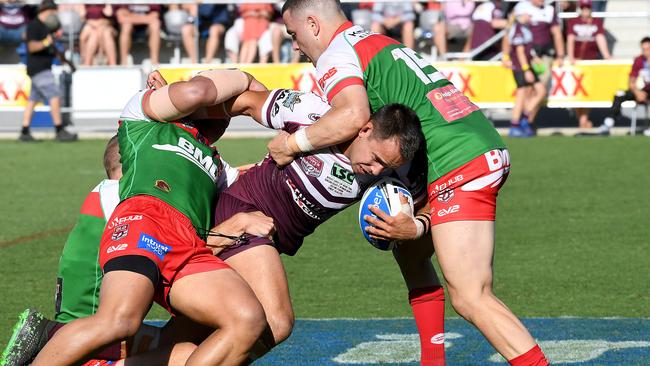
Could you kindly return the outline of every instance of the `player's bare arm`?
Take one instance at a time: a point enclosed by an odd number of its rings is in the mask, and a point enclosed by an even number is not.
[[[245,234],[261,237],[267,237],[272,236],[275,232],[275,228],[273,218],[269,217],[258,211],[238,213],[213,228],[209,237],[206,243],[212,250],[215,255],[222,251],[223,249],[236,243],[238,238]]]
[[[373,239],[406,241],[419,239],[429,232],[430,226],[430,220],[429,216],[430,209],[429,205],[425,200],[423,205],[418,209],[414,215],[408,202],[407,198],[400,194],[400,200],[402,204],[402,210],[397,216],[391,216],[382,210],[373,206],[369,206],[370,211],[378,217],[365,216],[365,220],[373,226],[367,226],[366,230]]]
[[[294,135],[277,135],[268,145],[269,153],[279,165],[286,165],[293,161],[295,155],[301,152],[311,151],[349,141],[357,135],[360,130],[368,121],[370,117],[370,109],[365,88],[359,85],[351,85],[344,89],[331,100],[332,107],[318,122],[304,129],[308,147]]]
[[[214,106],[224,102],[232,97],[240,94],[249,88],[253,79],[251,75],[238,70],[208,70],[200,73],[189,81],[181,81],[163,86],[144,96],[143,107],[145,113],[148,117],[157,121],[168,122],[187,116],[204,107]],[[154,76],[153,85],[158,85],[163,82]]]

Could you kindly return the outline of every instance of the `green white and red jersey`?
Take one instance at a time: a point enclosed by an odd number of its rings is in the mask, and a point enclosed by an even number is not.
[[[366,31],[350,22],[346,22],[337,30],[328,47],[318,60],[316,67],[318,82],[329,102],[341,91],[350,85],[360,85],[366,87],[371,111],[375,112],[384,105],[395,103],[405,104],[416,112],[422,123],[422,130],[426,139],[428,162],[428,181],[431,183],[454,169],[491,150],[505,148],[505,144],[491,123],[475,105],[468,98],[437,70],[413,50],[386,36]]]

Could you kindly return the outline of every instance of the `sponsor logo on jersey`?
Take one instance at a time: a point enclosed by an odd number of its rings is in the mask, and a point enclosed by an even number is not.
[[[355,177],[354,173],[346,169],[337,163],[335,162],[332,167],[330,174],[331,175],[349,185],[352,185],[355,179]]]
[[[309,202],[307,199],[289,178],[285,182],[290,189],[294,201],[303,212],[308,216],[314,219],[319,220],[323,220],[320,216],[313,211],[316,207],[313,203]]]
[[[116,244],[118,245],[109,246],[106,251],[107,255],[108,254],[118,251],[122,251],[128,248],[128,244]]]
[[[348,33],[349,36],[354,37],[362,38],[362,39],[369,36],[373,34],[372,32],[365,30],[358,30]]]
[[[430,193],[431,195],[435,195],[446,190],[450,188],[451,186],[463,181],[464,180],[464,176],[462,175],[458,175],[451,178],[446,182],[444,182],[437,184],[432,188]]]
[[[189,161],[198,167],[214,181],[216,182],[217,178],[217,171],[219,170],[220,175],[220,168],[215,161],[212,155],[203,156],[203,149],[196,146],[191,142],[180,136],[176,147],[169,144],[161,145],[157,144],[151,145],[154,149],[173,152]]]
[[[112,235],[111,238],[114,241],[118,241],[122,239],[128,235],[129,229],[129,224],[123,224],[125,225],[120,225],[115,227]]]
[[[455,192],[454,194],[454,189],[447,189],[439,194],[437,198],[438,201],[444,203],[446,203],[450,201],[454,198]]]
[[[324,162],[319,158],[312,155],[308,155],[300,158],[300,162],[301,168],[307,175],[318,178],[322,173]]]
[[[137,249],[138,248],[144,249],[155,254],[162,261],[168,252],[172,251],[172,247],[164,244],[160,242],[151,236],[145,233],[141,233],[141,235],[137,245]]]
[[[440,217],[446,216],[446,215],[455,213],[459,212],[460,208],[460,205],[455,205],[448,208],[439,210],[437,213],[437,216]]]
[[[314,113],[310,113],[308,116],[309,119],[313,122],[317,122],[321,117],[321,115],[319,114]]]
[[[427,94],[427,96],[435,108],[447,122],[451,122],[467,116],[475,111],[480,109],[473,103],[459,90],[453,85],[447,85],[442,87],[434,89]]]
[[[156,188],[164,192],[169,193],[171,190],[171,188],[169,184],[163,180],[156,180],[154,186]]]
[[[133,221],[138,221],[142,220],[143,216],[141,215],[128,215],[130,216],[125,216],[117,218],[115,218],[109,223],[108,228],[111,229],[118,225],[120,225]]]
[[[332,77],[337,73],[337,69],[334,67],[333,67],[325,73],[322,78],[320,78],[318,83],[321,88],[321,89],[325,89],[325,85],[326,81]]]
[[[301,101],[300,97],[305,93],[301,92],[292,91],[287,94],[282,103],[283,107],[290,109],[293,113],[294,109],[294,106],[297,104],[301,102]]]

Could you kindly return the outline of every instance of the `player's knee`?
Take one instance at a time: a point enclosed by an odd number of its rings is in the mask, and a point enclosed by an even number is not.
[[[285,313],[278,314],[272,314],[267,317],[268,323],[271,329],[276,344],[280,343],[287,339],[291,334],[293,329],[295,318],[292,312],[289,314]]]
[[[141,318],[131,312],[121,309],[117,309],[110,312],[97,313],[99,319],[101,319],[101,323],[107,333],[110,333],[115,339],[122,339],[133,336],[136,334],[142,322]]]
[[[468,287],[459,289],[449,286],[448,291],[451,301],[452,306],[457,313],[466,319],[471,320],[477,312],[488,308],[488,304],[485,303],[492,298],[491,293],[491,286],[480,286],[473,288]]]
[[[230,319],[231,321],[225,326],[233,329],[240,334],[243,342],[250,341],[251,345],[257,340],[267,327],[267,320],[262,306],[258,303],[251,302],[251,304],[242,304],[238,309],[235,315]]]

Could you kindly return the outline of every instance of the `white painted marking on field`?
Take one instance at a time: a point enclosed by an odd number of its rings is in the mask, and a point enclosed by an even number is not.
[[[363,342],[331,359],[336,363],[349,364],[361,364],[398,363],[415,362],[419,361],[420,347],[419,334],[394,334],[382,334],[376,335],[377,341]],[[449,348],[454,344],[448,340],[461,338],[463,336],[458,333],[445,333],[445,348]]]
[[[556,341],[540,341],[539,344],[551,364],[570,363],[574,363],[590,361],[602,356],[605,352],[613,350],[619,350],[631,348],[646,348],[650,347],[650,342],[638,341],[629,341],[613,342],[602,340],[558,340]],[[489,360],[496,363],[505,361],[502,356],[497,353],[491,356]]]

